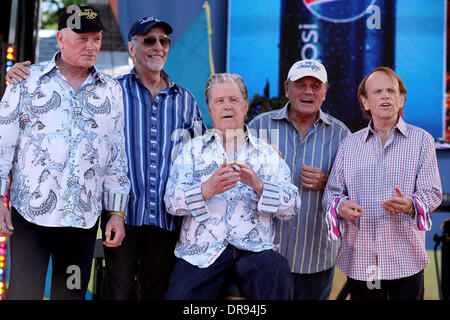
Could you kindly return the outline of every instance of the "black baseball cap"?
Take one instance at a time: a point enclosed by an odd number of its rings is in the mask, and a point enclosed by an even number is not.
[[[165,22],[153,17],[148,16],[143,18],[142,18],[133,23],[129,31],[128,37],[128,41],[132,41],[131,40],[134,35],[142,35],[148,32],[152,27],[157,26],[161,26],[165,31],[168,35],[173,32],[173,30],[171,26],[166,22]]]
[[[72,5],[66,8],[65,8],[59,19],[58,30],[69,28],[76,33],[81,34],[95,31],[106,30],[103,25],[102,21],[101,21],[99,12],[91,6],[84,6]]]

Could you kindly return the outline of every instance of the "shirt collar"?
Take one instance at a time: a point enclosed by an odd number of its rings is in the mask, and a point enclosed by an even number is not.
[[[399,118],[396,124],[393,129],[394,130],[396,130],[397,129],[404,137],[408,137],[407,131],[406,124],[402,117],[399,116]],[[375,133],[373,126],[373,120],[370,120],[370,121],[367,128],[366,127],[366,132],[364,137],[364,141],[367,141],[368,138]]]
[[[277,120],[283,120],[283,119],[287,120],[288,119],[288,115],[289,101],[284,107],[278,110],[271,115],[272,119]]]
[[[406,123],[405,122],[402,117],[399,117],[399,119],[396,126],[397,128],[400,132],[401,133],[406,137],[408,136],[407,133]]]
[[[318,119],[325,123],[327,125],[331,125],[332,123],[330,119],[329,120],[329,115],[324,112],[320,109],[319,110],[319,117]]]
[[[168,88],[170,88],[178,92],[180,92],[180,90],[178,86],[176,84],[164,70],[161,70],[161,76],[168,84]],[[134,66],[130,72],[130,75],[135,79],[140,81],[142,84],[142,80],[139,77],[136,72],[135,68]]]
[[[60,57],[61,53],[61,51],[59,51],[54,54],[53,58],[49,61],[46,67],[44,68],[42,73],[40,77],[41,78],[46,75],[57,67],[56,62]],[[101,72],[99,72],[95,66],[95,65],[88,70],[90,70],[90,74],[94,77],[95,80],[99,80],[105,84],[107,83],[106,76],[106,75]]]
[[[272,119],[277,120],[281,120],[283,119],[288,120],[288,109],[290,108],[290,104],[288,101],[285,106],[272,114]],[[321,121],[325,123],[327,125],[331,125],[331,120],[330,120],[328,115],[320,109],[319,110],[319,116],[317,121],[316,122],[320,120]]]
[[[211,143],[217,140],[220,144],[222,139],[221,135],[219,131],[213,128],[207,130],[203,136],[203,148],[205,148]],[[253,134],[252,130],[248,130],[250,129],[245,124],[243,130],[244,130],[246,143],[248,143],[254,147],[256,149],[258,149],[259,145],[257,137]]]

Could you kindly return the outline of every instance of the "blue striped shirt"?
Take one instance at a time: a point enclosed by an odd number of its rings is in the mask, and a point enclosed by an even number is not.
[[[287,114],[289,103],[281,109],[264,113],[256,117],[249,123],[249,127],[256,130],[259,138],[265,139],[280,150],[283,158],[291,169],[292,181],[299,189],[301,201],[301,206],[296,216],[288,221],[276,221],[276,232],[275,243],[279,245],[279,252],[288,259],[293,273],[309,274],[327,270],[334,266],[336,256],[340,241],[329,242],[327,238],[327,226],[321,204],[323,192],[302,187],[300,179],[303,164],[320,168],[329,175],[340,143],[351,132],[342,122],[319,110],[319,117],[303,139],[292,122],[288,119]]]
[[[201,114],[194,96],[187,90],[177,85],[162,71],[161,74],[168,83],[168,87],[160,92],[156,97],[145,87],[133,68],[129,74],[121,76],[117,79],[123,88],[125,119],[125,136],[131,185],[130,195],[127,210],[127,224],[135,226],[148,225],[154,225],[167,230],[174,230],[176,226],[176,217],[168,214],[163,200],[165,188],[173,158],[178,152],[178,148],[193,135],[201,135],[204,130]]]

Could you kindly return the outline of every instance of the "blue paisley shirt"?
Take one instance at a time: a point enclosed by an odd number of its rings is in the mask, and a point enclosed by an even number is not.
[[[55,61],[59,56],[58,52],[51,61],[31,66],[29,78],[13,86],[8,86],[0,104],[0,194],[4,196],[9,185],[9,174],[12,173],[10,202],[24,218],[33,223],[44,226],[90,228],[95,224],[103,208],[109,211],[125,211],[130,187],[128,173],[124,139],[124,122],[122,90],[118,82],[111,77],[93,68],[90,74],[76,94],[67,80],[55,65]]]
[[[184,217],[179,240],[175,249],[175,256],[201,268],[208,267],[216,260],[229,244],[247,251],[258,252],[274,248],[274,217],[284,220],[292,218],[300,206],[300,199],[297,187],[290,182],[290,169],[273,148],[266,143],[249,134],[245,142],[232,156],[228,156],[222,144],[221,137],[214,129],[210,129],[205,135],[191,139],[183,147],[172,165],[164,199],[167,209],[170,214]],[[206,201],[201,194],[201,184],[208,179],[224,161],[229,161],[240,160],[249,163],[257,175],[264,182],[263,192],[260,199],[252,188],[240,182],[233,188]]]

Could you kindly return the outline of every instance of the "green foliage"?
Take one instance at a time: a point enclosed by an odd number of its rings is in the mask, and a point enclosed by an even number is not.
[[[282,108],[288,101],[287,97],[283,95],[283,96],[269,98],[255,94],[249,102],[249,109],[247,113],[246,122],[247,123],[252,120],[255,116],[260,114],[266,112]]]
[[[63,10],[71,5],[87,5],[87,0],[43,0],[42,5],[41,28],[44,29],[48,29],[57,30],[59,18]]]

